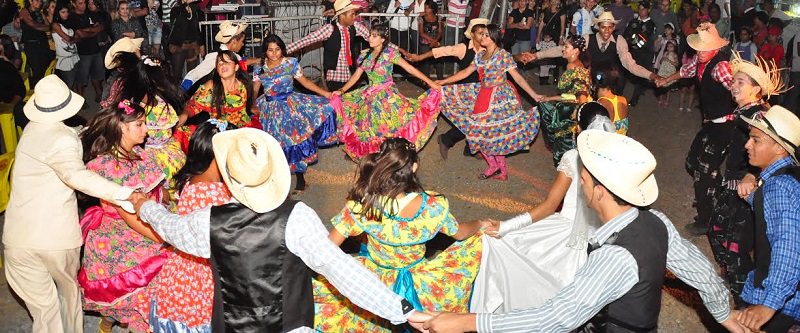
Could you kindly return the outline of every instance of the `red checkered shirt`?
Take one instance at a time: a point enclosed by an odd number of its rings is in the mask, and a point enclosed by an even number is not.
[[[344,32],[346,28],[336,22],[338,26],[341,40],[341,48],[338,55],[336,67],[334,70],[328,70],[326,73],[326,78],[328,81],[341,82],[346,82],[350,79],[351,75],[346,56],[347,52],[344,50],[345,42]],[[333,24],[327,24],[308,35],[292,43],[287,46],[287,53],[291,54],[298,50],[318,42],[321,42],[328,39],[333,32]],[[356,34],[366,40],[369,35],[369,29],[360,22],[354,23]]]
[[[733,76],[731,68],[728,61],[719,61],[711,73],[714,80],[722,84],[726,89],[730,90],[733,80]],[[691,60],[680,68],[680,74],[681,78],[688,78],[697,77],[699,81],[702,77],[703,73],[698,73],[698,58],[696,54]],[[706,70],[704,65],[702,71]]]

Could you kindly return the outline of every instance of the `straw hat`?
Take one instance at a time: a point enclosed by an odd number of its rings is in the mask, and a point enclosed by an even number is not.
[[[792,88],[787,86],[782,82],[781,69],[775,64],[774,60],[769,60],[759,57],[755,57],[756,62],[755,64],[741,58],[739,52],[733,52],[732,58],[729,62],[733,75],[740,72],[744,73],[754,80],[760,86],[762,91],[762,95],[768,98],[773,95],[777,95],[787,91]]]
[[[114,43],[105,54],[104,62],[106,69],[113,69],[113,62],[114,58],[117,54],[121,52],[138,53],[144,38],[138,38],[132,39],[128,37],[123,37]]]
[[[243,128],[221,132],[213,136],[212,143],[215,158],[225,183],[234,197],[241,203],[257,213],[264,213],[274,210],[286,200],[289,192],[291,181],[290,169],[280,144],[277,140],[262,130],[251,128]]]
[[[750,125],[764,132],[772,138],[786,150],[796,163],[800,164],[800,161],[795,154],[797,148],[800,143],[800,120],[795,114],[781,106],[773,106],[765,112],[756,113],[752,118],[742,117],[742,119]]]
[[[611,12],[612,11],[604,11],[600,16],[596,18],[592,18],[593,24],[598,25],[601,23],[611,23],[616,25],[619,21],[620,20],[616,20]]]
[[[464,33],[464,34],[468,39],[472,39],[471,32],[473,27],[476,25],[480,24],[484,25],[488,25],[490,24],[490,20],[489,19],[481,18],[477,18],[470,20],[469,24],[467,28]]]
[[[248,26],[248,23],[240,22],[234,23],[230,21],[226,20],[219,25],[219,30],[215,36],[215,40],[220,43],[225,44],[229,42],[233,37],[240,34],[246,30]]]
[[[590,129],[581,132],[577,140],[577,148],[580,159],[588,171],[606,188],[612,193],[631,204],[639,207],[651,205],[658,198],[658,188],[653,172],[657,164],[655,158],[649,150],[640,143],[626,136],[595,129]]]
[[[687,36],[687,42],[692,49],[699,51],[711,51],[716,50],[728,45],[728,41],[720,37],[718,31],[713,23],[706,22],[700,24],[697,29],[697,33]]]
[[[25,115],[30,121],[42,123],[54,123],[63,121],[73,116],[79,112],[84,103],[84,98],[81,96],[72,92],[62,80],[55,75],[48,75],[40,80],[35,86],[33,94],[23,108]]]
[[[339,15],[351,10],[356,10],[361,8],[363,7],[358,4],[354,4],[351,0],[336,0],[334,3],[334,8],[335,12],[334,17],[338,17]]]

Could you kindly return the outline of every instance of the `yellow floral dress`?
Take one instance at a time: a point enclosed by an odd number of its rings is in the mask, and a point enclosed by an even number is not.
[[[350,201],[342,211],[332,219],[332,223],[338,232],[347,237],[367,233],[368,243],[356,259],[373,272],[389,287],[412,303],[418,310],[431,311],[467,312],[473,283],[480,265],[482,245],[480,235],[475,235],[463,241],[457,241],[431,260],[425,258],[425,243],[440,232],[450,236],[455,235],[459,228],[458,223],[450,212],[448,200],[440,194],[423,192],[419,194],[424,202],[412,218],[404,218],[384,213],[382,222],[368,220],[355,212],[361,212],[360,204]],[[390,332],[394,326],[387,321],[355,306],[343,296],[320,275],[313,281],[315,306],[315,328],[322,332]]]

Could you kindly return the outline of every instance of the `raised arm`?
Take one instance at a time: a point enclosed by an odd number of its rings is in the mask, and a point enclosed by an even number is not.
[[[333,24],[327,24],[300,39],[294,42],[290,43],[287,47],[287,55],[291,54],[305,47],[313,44],[319,42],[323,41],[329,38],[333,31]]]

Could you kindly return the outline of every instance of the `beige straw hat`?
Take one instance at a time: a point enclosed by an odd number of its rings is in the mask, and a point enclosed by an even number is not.
[[[213,136],[212,143],[214,154],[224,182],[228,187],[233,196],[241,203],[257,213],[265,213],[273,210],[283,203],[288,196],[291,182],[290,169],[280,144],[277,140],[262,130],[251,128],[242,128],[222,132]]]
[[[728,45],[728,41],[720,37],[715,25],[713,23],[703,22],[697,28],[697,33],[687,36],[687,42],[692,49],[699,51],[711,51],[716,50]]]
[[[30,121],[42,123],[54,123],[63,121],[73,116],[79,112],[84,103],[84,98],[76,93],[72,92],[62,80],[53,74],[43,78],[36,84],[33,94],[23,108],[24,114]]]
[[[796,155],[796,150],[800,143],[800,120],[795,114],[781,106],[773,106],[765,112],[758,112],[752,118],[742,117],[743,120],[750,125],[764,132],[772,138],[786,150],[796,163],[800,164],[800,161]]]
[[[609,191],[630,204],[641,207],[650,205],[657,199],[659,191],[653,172],[657,164],[655,158],[649,150],[636,140],[626,136],[595,129],[589,129],[581,132],[577,140],[577,148],[580,159],[587,170]]]
[[[143,38],[136,38],[132,39],[128,37],[123,37],[114,43],[109,49],[106,53],[104,59],[104,64],[107,69],[113,69],[113,61],[117,54],[121,52],[138,53],[143,42]]]
[[[755,64],[741,58],[738,52],[734,51],[731,59],[729,62],[733,76],[737,73],[741,72],[747,75],[757,83],[762,88],[762,96],[768,98],[773,95],[777,95],[787,91],[792,88],[786,86],[782,81],[781,73],[782,69],[778,67],[774,60],[769,60],[759,57],[755,58],[756,62]]]
[[[620,20],[616,20],[611,12],[612,11],[604,11],[600,16],[596,18],[592,18],[593,24],[598,25],[601,23],[612,23],[616,25],[619,21]]]
[[[464,34],[468,39],[472,39],[471,33],[472,29],[474,26],[479,24],[486,25],[490,24],[490,20],[489,19],[481,18],[477,18],[470,20],[470,21],[467,28],[464,33]]]
[[[249,24],[242,22],[236,22],[236,23],[226,20],[219,25],[219,30],[215,36],[215,40],[220,43],[225,44],[229,42],[233,37],[240,34],[246,30]]]
[[[363,8],[359,4],[355,4],[350,0],[336,0],[334,3],[334,8],[335,12],[334,17],[338,17],[339,15],[351,10],[355,10]]]

